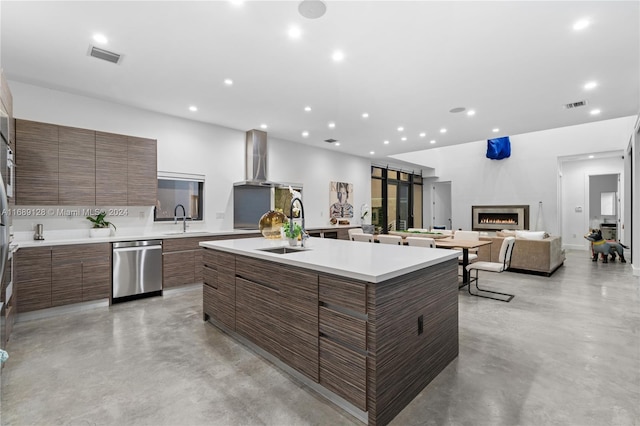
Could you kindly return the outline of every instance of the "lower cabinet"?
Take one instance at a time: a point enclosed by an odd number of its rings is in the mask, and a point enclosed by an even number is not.
[[[16,270],[17,306],[18,312],[27,312],[47,308],[106,298],[110,297],[111,285],[111,244],[107,243],[71,245],[35,248],[22,248],[16,254]]]
[[[51,290],[52,286],[51,251],[50,247],[39,248],[26,248],[18,250],[14,255],[15,271],[14,295],[17,299],[17,310],[19,313],[52,307],[52,297]]]
[[[203,255],[204,280],[203,289],[203,307],[205,320],[210,317],[222,323],[317,383],[319,379],[318,346],[318,275],[297,268],[293,268],[242,256],[236,256],[212,250],[205,249]]]

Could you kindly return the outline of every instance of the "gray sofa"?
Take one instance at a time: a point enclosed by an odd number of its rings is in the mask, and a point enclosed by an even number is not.
[[[516,238],[511,261],[510,271],[528,273],[549,276],[562,266],[565,259],[561,238],[560,236],[551,236],[541,240],[535,240],[520,238]],[[492,244],[480,247],[478,251],[478,260],[485,261],[498,262],[500,250],[504,237],[487,237],[481,236],[480,240],[491,240]]]

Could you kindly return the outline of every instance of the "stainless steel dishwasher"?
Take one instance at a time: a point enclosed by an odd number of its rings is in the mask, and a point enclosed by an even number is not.
[[[147,241],[134,241],[113,243],[112,284],[112,296],[113,302],[125,301],[145,296],[162,295],[162,240],[149,240]]]

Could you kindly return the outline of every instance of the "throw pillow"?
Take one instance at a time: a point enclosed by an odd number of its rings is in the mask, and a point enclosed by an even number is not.
[[[543,240],[545,237],[545,235],[549,236],[548,235],[545,231],[516,231],[516,237],[519,238],[527,239],[532,240]]]

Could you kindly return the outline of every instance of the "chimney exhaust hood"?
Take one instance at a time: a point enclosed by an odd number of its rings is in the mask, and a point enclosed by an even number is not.
[[[267,180],[267,132],[254,129],[246,132],[245,151],[245,181],[233,183],[234,229],[259,229],[258,223],[262,215],[270,210],[278,209],[288,214],[290,201],[289,186],[302,193],[302,185],[293,183],[278,183]]]
[[[254,129],[246,132],[245,147],[245,180],[243,181],[234,183],[234,186],[251,186],[280,187],[284,185],[267,180],[268,165],[267,138],[267,132]]]

